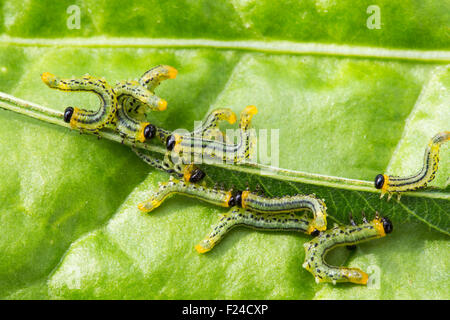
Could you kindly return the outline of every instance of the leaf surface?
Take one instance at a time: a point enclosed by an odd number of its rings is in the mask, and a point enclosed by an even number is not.
[[[368,1],[282,1],[169,1],[131,2],[126,7],[118,1],[80,2],[81,29],[67,29],[67,7],[73,3],[37,1],[4,1],[0,29],[0,91],[61,111],[70,105],[97,109],[99,100],[88,93],[66,93],[48,89],[39,78],[45,70],[64,77],[88,74],[104,77],[110,83],[139,77],[144,71],[159,64],[169,64],[180,70],[177,79],[163,82],[156,93],[169,102],[167,111],[148,115],[151,121],[168,129],[185,128],[189,130],[213,108],[230,107],[238,114],[249,103],[260,109],[252,124],[259,132],[257,164],[249,166],[205,165],[209,183],[222,182],[228,187],[262,187],[270,197],[298,193],[315,193],[327,202],[330,223],[346,223],[350,210],[358,220],[363,209],[371,217],[376,209],[393,220],[394,232],[386,238],[359,245],[356,253],[336,249],[328,259],[333,263],[359,267],[372,274],[373,283],[367,287],[351,285],[317,285],[311,275],[301,267],[304,258],[303,243],[309,240],[307,235],[235,229],[210,253],[199,256],[192,247],[206,235],[224,209],[178,195],[150,214],[140,213],[136,205],[150,195],[168,176],[145,165],[125,146],[18,115],[0,109],[0,226],[0,297],[14,299],[407,299],[448,299],[450,189],[448,185],[450,154],[448,146],[442,146],[440,168],[431,188],[403,196],[401,202],[381,200],[371,181],[377,173],[407,174],[420,170],[425,146],[433,135],[449,128],[450,59],[448,34],[450,5],[449,1],[377,1],[381,14],[381,30],[366,27]]]

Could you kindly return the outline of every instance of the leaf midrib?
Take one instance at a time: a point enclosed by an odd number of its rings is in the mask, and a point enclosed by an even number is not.
[[[234,165],[215,163],[209,165],[232,171],[237,171],[258,176],[259,172],[264,171],[264,176],[283,181],[298,182],[308,184],[355,191],[362,191],[366,192],[379,193],[373,186],[372,182],[368,181],[332,176],[323,175],[273,167],[253,162],[245,165]],[[13,111],[41,120],[64,127],[69,128],[71,127],[63,121],[63,113],[49,109],[4,93],[0,93],[0,108]],[[416,191],[414,192],[405,192],[404,195],[409,196],[425,198],[440,199],[450,200],[450,194],[442,192]],[[98,133],[101,137],[115,142],[122,143],[122,138],[117,133],[110,130],[105,130]],[[164,155],[166,150],[161,146],[145,144],[137,142],[136,147],[158,153]],[[34,108],[34,110],[17,107],[14,103],[20,105]],[[128,141],[124,141],[123,143],[130,146],[133,145]],[[35,111],[40,109],[46,113]],[[50,112],[52,114],[44,114]]]
[[[11,37],[3,34],[0,38],[0,44],[8,45],[42,47],[77,47],[100,48],[165,48],[192,49],[205,48],[227,50],[233,50],[274,54],[304,55],[302,54],[333,56],[342,56],[385,59],[446,62],[450,62],[450,51],[446,50],[431,50],[399,49],[379,47],[362,46],[342,44],[333,44],[310,42],[277,41],[257,40],[225,40],[203,39],[184,39],[150,38],[95,37],[83,38],[29,38]]]

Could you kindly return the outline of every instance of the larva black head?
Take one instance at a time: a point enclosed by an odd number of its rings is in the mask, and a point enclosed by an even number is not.
[[[154,125],[150,124],[144,128],[144,136],[146,139],[150,139],[154,137],[156,133],[156,129]]]
[[[385,233],[388,234],[392,232],[393,230],[393,225],[391,221],[386,217],[382,217],[381,220],[383,224],[383,228]]]
[[[205,177],[205,173],[201,170],[197,168],[195,169],[194,169],[189,179],[190,182],[195,183],[200,181]]]
[[[72,117],[74,110],[74,108],[72,107],[67,107],[64,112],[64,120],[66,123],[70,123],[70,121]]]
[[[385,180],[383,175],[382,174],[378,174],[375,178],[374,185],[375,183],[375,188],[377,189],[381,189],[383,187]]]
[[[236,201],[234,195],[231,195],[231,196],[228,202],[228,206],[230,207],[234,207],[236,205]]]
[[[311,232],[311,236],[316,237],[320,234],[320,231],[316,229],[315,230]]]
[[[235,201],[235,205],[240,206],[238,207],[242,207],[242,191],[237,191],[235,195],[234,194]]]
[[[171,135],[167,138],[166,143],[166,148],[168,151],[172,151],[175,145],[175,137],[172,135]]]

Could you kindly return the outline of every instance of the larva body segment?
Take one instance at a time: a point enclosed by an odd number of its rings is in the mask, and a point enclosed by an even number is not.
[[[160,66],[149,70],[158,70],[160,71],[152,76],[153,82],[150,86],[144,81],[136,82],[138,81],[123,81],[116,84],[115,90],[119,104],[119,109],[117,113],[117,123],[116,130],[120,133],[122,137],[127,139],[133,142],[138,141],[142,142],[153,137],[159,132],[155,126],[145,121],[140,121],[146,118],[143,113],[149,110],[154,111],[164,111],[167,107],[167,102],[154,94],[153,91],[160,82],[166,79],[175,78],[177,72],[174,68],[167,66]],[[164,67],[164,70],[160,70],[160,67]],[[144,75],[150,73],[146,72]],[[163,71],[167,71],[165,74]]]
[[[64,121],[70,123],[71,128],[77,128],[83,131],[98,132],[98,130],[114,122],[118,106],[116,95],[112,87],[107,84],[105,80],[86,75],[80,78],[65,79],[59,78],[48,72],[44,72],[41,76],[42,81],[49,87],[63,91],[88,91],[96,93],[101,101],[101,107],[96,111],[90,111],[82,109],[70,107],[66,108],[64,115]]]
[[[381,218],[377,216],[373,221],[357,225],[335,227],[332,229],[322,232],[312,240],[304,244],[305,252],[305,260],[303,267],[307,270],[312,273],[315,278],[317,283],[322,282],[330,282],[334,283],[341,282],[349,282],[366,285],[368,280],[368,274],[357,268],[351,268],[331,266],[325,262],[325,257],[328,252],[338,246],[343,246],[354,245],[358,243],[378,238],[383,237],[388,233],[392,232],[392,223],[386,218]]]
[[[306,233],[310,234],[316,230],[326,230],[326,207],[322,200],[320,200],[313,196],[303,196],[301,195],[276,198],[269,198],[246,191],[229,191],[219,190],[215,188],[209,188],[196,184],[188,183],[171,178],[168,183],[161,184],[158,191],[148,200],[138,205],[140,210],[147,212],[151,211],[158,207],[165,199],[174,194],[178,193],[197,198],[204,201],[224,207],[240,207],[255,213],[277,214],[290,213],[305,210],[312,210],[314,217],[313,221],[309,225]]]
[[[405,177],[392,176],[384,174],[380,174],[375,177],[375,188],[381,189],[381,197],[386,193],[392,194],[393,193],[398,193],[415,190],[426,187],[435,177],[437,172],[440,159],[439,154],[440,148],[442,144],[450,140],[450,131],[446,131],[438,134],[433,137],[425,149],[423,165],[421,170],[417,173],[413,175]]]
[[[134,143],[135,141],[143,142],[154,137],[157,131],[156,127],[148,122],[141,121],[131,118],[128,114],[123,105],[120,104],[121,100],[119,97],[119,107],[117,112],[116,125],[116,131],[118,131],[122,138],[127,139]]]
[[[176,135],[174,138],[175,142],[172,150],[179,154],[181,160],[185,154],[195,157],[202,157],[210,159],[217,159],[224,162],[231,163],[241,163],[246,159],[248,159],[253,150],[255,142],[248,129],[249,129],[253,115],[257,114],[257,108],[254,106],[247,106],[241,114],[240,125],[240,141],[236,144],[230,144],[213,140],[205,139],[202,137],[197,137],[190,135]]]
[[[236,121],[236,115],[231,109],[227,108],[220,109],[216,109],[209,113],[206,118],[202,123],[201,127],[191,132],[191,137],[198,137],[206,139],[214,138],[217,140],[223,141],[224,138],[222,132],[218,128],[221,121],[226,121],[231,124],[234,124]]]
[[[169,174],[178,176],[180,178],[183,176],[177,172],[174,168],[173,163],[161,160],[142,153],[137,150],[137,149],[133,148],[132,149],[138,156],[140,158],[145,162],[151,166],[162,171],[169,173]]]
[[[147,71],[143,74],[139,80],[140,85],[144,87],[153,92],[155,88],[159,85],[161,81],[168,79],[175,79],[177,75],[178,71],[174,68],[170,66],[166,65],[159,65]]]
[[[236,120],[236,116],[232,110],[227,108],[213,110],[207,115],[206,119],[202,121],[201,126],[188,134],[189,138],[194,138],[199,140],[214,138],[220,142],[224,141],[224,137],[218,126],[221,121],[227,121],[232,125]],[[177,161],[178,165],[172,167],[181,169],[177,174],[183,176],[185,181],[196,182],[200,181],[204,176],[205,174],[190,161],[186,164],[177,154],[177,158],[181,161]],[[157,133],[156,135],[161,142],[165,143],[167,151],[166,156],[172,160],[171,153],[175,146],[180,136],[163,129],[157,128]],[[194,155],[189,150],[185,150],[180,154],[186,156],[187,154],[191,160]]]
[[[160,184],[158,192],[149,200],[139,204],[138,208],[142,211],[149,212],[160,206],[160,205],[164,200],[173,195],[178,193],[203,200],[203,201],[225,207],[228,207],[228,202],[231,196],[231,192],[220,190],[213,188],[206,188],[200,185],[196,184],[187,183],[181,180],[177,180],[172,178],[168,182]]]
[[[327,223],[326,220],[326,206],[324,202],[313,195],[302,195],[286,196],[279,198],[268,198],[245,190],[242,194],[242,207],[255,212],[265,213],[263,212],[278,213],[282,213],[295,212],[305,210],[310,210],[314,215],[314,221],[310,224],[310,228],[307,233],[309,234],[315,230],[321,231],[326,230]]]
[[[159,84],[164,80],[176,78],[177,70],[170,66],[164,66],[160,65],[145,72],[138,82],[132,81],[134,87],[145,96],[146,96],[147,102],[143,101],[137,97],[129,96],[123,103],[128,107],[124,110],[134,118],[139,119],[145,118],[144,115],[147,111],[164,111],[167,106],[167,102],[154,95],[154,91]]]
[[[122,101],[124,103],[121,105],[127,107],[124,109],[128,112],[137,111],[138,108],[143,105],[144,106],[152,111],[162,111],[166,110],[167,106],[167,101],[157,96],[150,91],[143,87],[136,81],[123,81],[116,84],[114,88],[118,98],[119,98],[123,95],[128,97]],[[141,104],[138,106],[139,102]]]
[[[209,251],[224,238],[229,231],[235,227],[242,226],[257,229],[275,231],[292,231],[306,233],[310,227],[311,219],[305,216],[301,217],[292,213],[285,214],[257,213],[238,207],[233,207],[227,214],[222,215],[217,224],[213,228],[211,232],[200,242],[194,248],[200,253],[204,253]]]

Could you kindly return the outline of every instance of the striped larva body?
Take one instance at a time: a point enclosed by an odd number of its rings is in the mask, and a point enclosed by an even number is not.
[[[165,161],[163,161],[157,158],[155,158],[151,156],[140,152],[136,149],[132,147],[132,149],[138,156],[140,158],[149,165],[155,168],[168,173],[172,175],[175,175],[182,179],[182,174],[178,173],[174,168],[173,163]]]
[[[165,161],[161,161],[139,152],[135,151],[137,155],[147,163],[156,168],[177,176],[179,178],[183,177],[184,181],[195,182],[202,180],[205,175],[203,171],[198,168],[193,164],[187,164],[180,163],[176,165],[171,160],[169,151],[165,155]],[[231,124],[236,121],[236,117],[234,113],[231,109],[217,109],[210,112],[204,121],[203,121],[201,126],[189,134],[192,136],[198,136],[203,137],[211,135],[218,136],[222,135],[218,128],[219,123],[222,121],[227,121]],[[159,127],[155,127],[155,137],[166,145],[167,150],[172,150],[175,143],[175,138],[172,132]],[[140,122],[136,121],[135,125],[131,125],[135,128],[129,131],[128,135],[137,134]],[[129,127],[133,119],[132,119],[126,121]],[[120,122],[120,118],[124,118],[126,115],[122,117],[119,116],[119,126]],[[118,113],[120,116],[120,109]]]
[[[126,100],[124,98],[121,105],[126,106],[126,111],[129,112],[136,111],[138,103],[145,106],[152,111],[162,111],[166,110],[167,106],[167,101],[157,96],[150,91],[143,87],[136,81],[123,81],[116,84],[114,88],[118,99],[122,96],[126,96]]]
[[[226,121],[232,124],[236,121],[236,116],[232,110],[227,108],[213,110],[207,115],[206,119],[202,122],[201,126],[190,133],[189,135],[194,138],[205,139],[216,138],[223,142],[224,137],[218,126],[221,121]],[[185,181],[198,182],[206,175],[192,163],[185,164],[181,161],[178,161],[178,165],[173,168],[180,168],[179,175],[183,176]],[[158,130],[157,136],[161,139],[166,139],[166,147],[168,151],[165,156],[170,159],[171,151],[176,143],[175,136],[169,132],[164,130]]]
[[[302,195],[286,196],[279,198],[267,198],[248,191],[244,191],[240,194],[242,195],[236,194],[235,198],[237,199],[241,196],[241,202],[242,208],[261,213],[284,213],[295,212],[305,210],[310,210],[314,215],[314,221],[310,224],[310,228],[307,233],[309,234],[315,230],[321,231],[326,230],[326,206],[323,200],[317,198],[313,195]]]
[[[157,130],[155,126],[146,121],[141,121],[130,116],[130,114],[135,106],[143,104],[152,110],[161,111],[165,110],[167,106],[167,102],[160,98],[141,86],[138,82],[133,81],[119,82],[114,89],[117,95],[119,107],[117,112],[116,121],[116,131],[118,131],[122,138],[127,139],[133,143],[137,141],[143,142],[154,137]]]
[[[140,85],[144,87],[153,92],[155,88],[159,85],[161,81],[168,79],[172,79],[176,78],[178,71],[174,68],[170,66],[166,65],[159,65],[147,71],[143,74],[139,80]]]
[[[168,151],[165,155],[165,161],[161,161],[139,152],[135,151],[137,155],[147,163],[156,168],[177,176],[179,178],[183,177],[185,181],[194,182],[199,182],[205,175],[203,171],[198,168],[193,164],[187,164],[180,163],[176,165],[171,161],[170,152],[173,148],[175,144],[175,137],[172,132],[159,127],[155,127],[155,137],[163,143],[165,144]],[[227,121],[232,124],[236,121],[236,117],[231,109],[217,109],[210,112],[204,121],[203,121],[201,126],[189,134],[192,136],[197,136],[204,137],[208,135],[222,135],[218,128],[220,121]],[[137,132],[138,124],[137,121],[130,133],[130,135]]]
[[[117,112],[116,123],[116,131],[118,131],[120,135],[123,139],[127,139],[133,143],[137,141],[144,142],[148,139],[153,138],[156,134],[157,128],[148,122],[141,121],[131,118],[128,114],[124,106],[120,104],[121,100],[119,97],[119,104],[120,106]]]
[[[167,107],[167,102],[154,94],[153,91],[162,80],[176,78],[177,70],[169,66],[160,66],[149,70],[159,70],[158,74],[153,74],[152,78],[152,83],[149,78],[147,83],[141,79],[139,82],[135,81],[124,81],[117,83],[114,89],[116,93],[119,105],[119,109],[117,113],[117,121],[116,129],[122,137],[127,139],[133,142],[137,141],[144,142],[148,139],[153,138],[157,133],[157,128],[148,122],[137,119],[146,117],[138,115],[148,110],[155,111],[164,111]],[[149,75],[149,71],[143,75]],[[160,67],[164,67],[162,71]]]
[[[229,207],[228,202],[231,196],[231,192],[212,188],[207,188],[197,184],[186,183],[182,180],[176,180],[171,177],[169,181],[165,183],[161,183],[158,190],[151,199],[140,204],[138,207],[141,211],[148,212],[152,211],[161,205],[161,203],[169,197],[177,193],[200,199],[206,202],[224,207]]]
[[[134,148],[132,148],[135,153],[145,162],[151,166],[162,171],[166,172],[179,178],[184,178],[184,181],[189,182],[196,183],[200,181],[204,178],[205,174],[202,170],[194,166],[192,166],[187,170],[184,171],[185,172],[183,175],[183,170],[179,168],[175,164],[165,157],[163,161],[162,161],[147,154],[142,153],[138,151]]]
[[[378,238],[383,237],[388,233],[392,232],[392,223],[386,218],[382,218],[377,215],[373,221],[364,223],[359,225],[343,226],[337,226],[332,229],[322,232],[312,240],[304,244],[305,252],[305,260],[303,267],[307,270],[312,273],[315,278],[317,283],[322,282],[331,282],[334,284],[338,282],[349,282],[366,285],[368,280],[368,274],[357,268],[351,268],[331,266],[325,262],[325,257],[328,252],[334,248],[340,246],[350,246],[362,242]]]
[[[176,78],[178,71],[173,67],[164,65],[160,65],[145,72],[138,82],[132,81],[134,87],[145,96],[147,96],[147,102],[142,102],[142,99],[140,99],[135,96],[128,96],[124,103],[126,106],[126,112],[134,118],[142,120],[145,116],[143,115],[148,111],[162,111],[166,109],[167,103],[162,99],[154,95],[154,91],[159,84],[164,80]]]
[[[435,177],[438,167],[440,158],[439,155],[440,148],[442,144],[450,140],[450,131],[446,131],[438,134],[433,137],[427,146],[425,150],[423,165],[422,169],[416,174],[410,176],[404,177],[391,176],[384,174],[380,174],[375,177],[375,188],[381,189],[381,197],[388,193],[390,198],[393,193],[399,193],[408,191],[412,191],[417,189],[426,187]]]
[[[81,131],[88,131],[96,133],[105,126],[114,122],[118,106],[117,97],[112,87],[104,80],[87,75],[80,78],[66,79],[59,78],[48,72],[44,72],[41,76],[43,82],[48,86],[52,88],[64,91],[89,91],[97,94],[101,101],[101,105],[98,111],[91,111],[70,107],[66,108],[64,114],[64,121],[71,124],[69,125],[73,128],[77,128]]]
[[[216,138],[221,139],[222,142],[224,138],[222,132],[218,128],[221,121],[226,121],[231,124],[234,124],[236,121],[236,115],[231,109],[227,108],[223,108],[221,109],[216,109],[209,113],[204,121],[202,121],[202,125],[198,128],[191,132],[191,137],[197,137],[205,139]]]
[[[310,228],[311,223],[311,219],[305,216],[301,217],[293,213],[282,214],[262,213],[257,213],[238,207],[233,207],[229,212],[221,216],[218,223],[214,226],[212,230],[195,248],[199,253],[204,253],[210,251],[216,244],[220,242],[231,229],[238,226],[243,226],[256,229],[275,231],[292,231],[304,233],[307,233]]]
[[[218,159],[224,162],[231,163],[241,163],[246,159],[248,159],[253,149],[255,141],[248,130],[250,126],[252,117],[257,113],[257,108],[254,106],[247,106],[241,114],[240,125],[240,141],[236,144],[232,144],[206,139],[202,137],[197,137],[190,135],[177,135],[175,134],[171,141],[173,143],[167,145],[168,151],[173,151],[177,153],[182,160],[185,155],[191,156],[187,161],[192,161],[191,157],[202,157],[210,159]]]
[[[196,184],[191,184],[171,178],[167,183],[161,184],[158,191],[148,200],[138,205],[140,211],[149,212],[160,206],[161,203],[171,195],[178,193],[197,198],[215,205],[226,207],[240,207],[256,213],[279,214],[296,212],[306,210],[311,210],[314,216],[314,218],[306,232],[309,234],[317,230],[321,231],[326,229],[326,207],[323,201],[313,196],[302,195],[288,196],[277,198],[269,198],[247,191],[231,191],[219,190],[215,188],[209,188]]]

